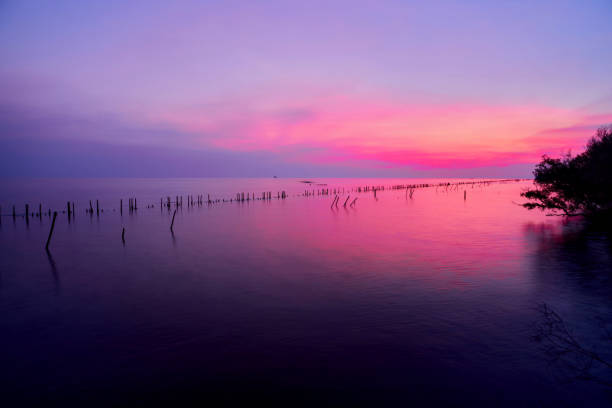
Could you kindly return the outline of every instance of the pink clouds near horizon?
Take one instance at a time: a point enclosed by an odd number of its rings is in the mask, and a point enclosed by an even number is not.
[[[590,115],[580,111],[541,105],[497,105],[481,103],[420,103],[340,95],[328,96],[300,103],[264,104],[242,102],[213,104],[194,109],[167,111],[154,118],[158,122],[192,134],[194,146],[207,146],[239,152],[269,152],[282,153],[291,161],[330,164],[359,160],[373,161],[384,167],[409,165],[423,167],[463,168],[468,167],[495,166],[536,162],[542,154],[559,154],[568,150],[579,151],[598,126],[612,121],[612,115]]]

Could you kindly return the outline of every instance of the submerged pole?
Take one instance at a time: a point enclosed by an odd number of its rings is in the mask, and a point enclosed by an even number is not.
[[[45,248],[48,252],[48,249],[52,236],[54,229],[55,222],[57,217],[57,212],[54,212],[51,226],[48,238],[46,244]]]
[[[173,234],[173,226],[177,210],[176,208],[173,214],[172,220],[170,228],[170,229]]]
[[[330,207],[330,208],[334,208],[333,207],[336,202],[338,198],[338,196],[335,196],[333,201],[332,202],[331,206]]]

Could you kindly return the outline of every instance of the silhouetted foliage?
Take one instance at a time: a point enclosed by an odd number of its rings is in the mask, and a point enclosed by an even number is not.
[[[569,153],[560,159],[553,159],[545,155],[534,171],[536,187],[520,194],[531,201],[522,205],[526,208],[559,211],[566,215],[584,215],[608,213],[612,210],[612,125],[599,128],[595,136],[590,139],[584,152],[573,157]]]

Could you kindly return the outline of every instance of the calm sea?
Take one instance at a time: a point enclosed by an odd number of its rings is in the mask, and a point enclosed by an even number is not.
[[[519,193],[530,185],[529,181],[417,189],[411,199],[403,189],[355,193],[357,186],[439,182],[435,180],[387,179],[313,179],[310,185],[297,179],[128,179],[0,180],[0,399],[25,405],[116,405],[166,403],[183,406],[187,403],[245,405],[262,401],[285,405],[330,405],[403,406],[408,404],[502,406],[611,406],[611,390],[592,381],[570,381],[547,358],[540,343],[533,341],[534,327],[541,318],[538,305],[546,303],[560,314],[580,342],[609,357],[612,352],[601,325],[612,321],[612,243],[609,230],[580,219],[568,220],[522,209]],[[49,253],[43,249],[52,222],[48,215],[22,218],[26,202],[32,212],[59,210]],[[263,191],[271,191],[274,199],[239,202],[206,202],[234,198],[240,191],[260,197]],[[160,206],[160,198],[184,196],[170,232],[174,211]],[[319,195],[321,189],[345,189],[338,207],[330,208],[334,195]],[[187,206],[187,195],[203,195],[204,205]],[[64,214],[67,200],[75,203],[75,216]],[[138,211],[128,212],[128,198],[137,198]],[[282,201],[275,197],[282,190],[289,196]],[[90,199],[95,213],[87,213]],[[17,217],[10,216],[15,204]],[[95,214],[96,199],[101,211]]]

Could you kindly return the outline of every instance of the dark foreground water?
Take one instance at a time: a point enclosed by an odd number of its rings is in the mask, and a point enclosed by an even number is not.
[[[171,404],[254,404],[261,401],[282,405],[331,405],[402,406],[412,403],[453,406],[611,406],[611,389],[588,381],[569,382],[531,338],[539,318],[538,304],[549,303],[564,319],[581,342],[610,358],[612,341],[606,341],[600,325],[612,322],[612,245],[607,227],[530,212],[516,205],[527,182],[461,188],[451,191],[439,188],[417,190],[411,200],[404,191],[380,191],[376,194],[348,192],[354,186],[406,183],[412,180],[315,180],[328,186],[310,186],[288,179],[254,179],[124,180],[0,180],[0,201],[3,215],[0,226],[0,397],[3,406]],[[43,250],[51,219],[9,217],[14,202],[20,215],[27,201],[36,213],[39,206],[63,209],[67,200],[76,201],[76,216],[68,222],[67,214],[59,213],[49,254]],[[283,191],[290,193],[286,200],[223,203],[187,208],[186,194],[211,194],[211,198],[231,198],[238,192]],[[359,198],[353,207],[329,209],[333,196],[298,197],[295,193],[336,186]],[[173,211],[159,208],[159,198],[182,193],[185,202],[176,217],[173,235],[169,229]],[[85,215],[88,199],[99,199],[103,213]],[[127,212],[127,197],[137,197],[139,210]],[[124,199],[123,215],[118,210],[120,197]],[[604,377],[610,373],[599,369],[595,374]],[[122,227],[126,229],[125,244],[121,241]]]

